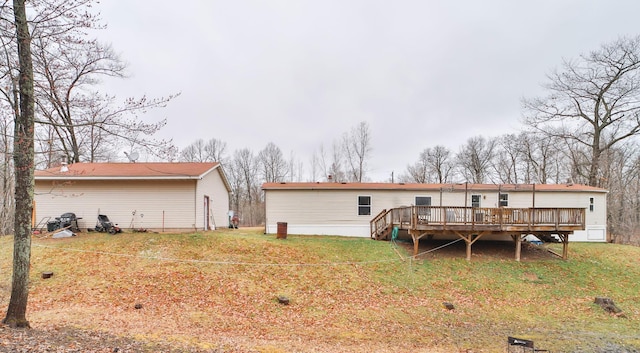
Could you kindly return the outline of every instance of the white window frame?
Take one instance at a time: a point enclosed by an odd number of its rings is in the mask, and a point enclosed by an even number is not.
[[[498,206],[501,207],[508,207],[509,195],[508,193],[499,193],[498,198]],[[504,199],[503,197],[504,195]]]
[[[472,194],[471,197],[471,206],[474,207],[479,208],[481,207],[481,203],[482,195],[478,194]],[[478,197],[477,206],[474,206],[474,197]]]
[[[372,212],[372,196],[370,195],[358,195],[357,198],[357,215],[360,216],[371,216]],[[368,199],[369,203],[367,204],[361,204],[360,201],[363,197]],[[361,212],[361,208],[365,209],[363,208],[368,207],[368,214],[362,214]]]

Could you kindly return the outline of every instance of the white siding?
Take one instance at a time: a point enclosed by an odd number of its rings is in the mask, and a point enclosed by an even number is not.
[[[439,192],[425,192],[378,190],[269,190],[265,193],[267,233],[275,233],[277,228],[277,222],[287,222],[288,232],[294,234],[310,234],[355,236],[366,237],[370,236],[370,220],[383,210],[401,206],[409,206],[415,204],[415,196],[431,196],[433,205],[438,205]],[[371,196],[371,215],[358,215],[358,196]]]
[[[204,200],[205,196],[209,196],[210,202],[209,206],[210,210],[210,226],[217,229],[228,227],[229,193],[222,179],[220,169],[215,169],[208,173],[198,182],[196,200],[200,200],[200,204],[204,206]],[[203,228],[205,224],[204,215],[204,208],[200,206],[196,215],[196,219],[201,220],[197,227]]]
[[[98,214],[106,214],[112,222],[117,223],[123,228],[144,228],[158,230],[187,229],[202,228],[201,223],[196,222],[195,180],[175,181],[146,181],[77,181],[67,182],[37,181],[35,189],[36,213],[36,223],[46,217],[57,217],[66,212],[72,212],[83,219],[79,220],[80,228],[91,228],[95,226]]]
[[[498,207],[498,192],[493,192],[474,190],[462,191],[452,191],[445,188],[441,191],[371,190],[265,190],[266,214],[266,233],[276,233],[278,222],[287,222],[288,232],[292,234],[312,234],[358,236],[366,237],[370,235],[370,220],[384,209],[414,205],[416,196],[430,196],[432,206],[471,206],[471,195],[481,195],[481,207]],[[606,193],[602,192],[570,191],[535,191],[535,207],[553,207],[586,208],[586,230],[576,232],[569,238],[573,241],[606,241]],[[528,208],[534,206],[534,194],[530,191],[516,191],[503,192],[509,195],[508,208]],[[358,196],[371,196],[371,215],[358,216]],[[594,211],[589,210],[589,198],[594,198]]]

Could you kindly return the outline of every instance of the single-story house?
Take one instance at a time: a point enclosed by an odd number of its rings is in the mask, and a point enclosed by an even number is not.
[[[570,241],[606,242],[607,238],[606,225],[606,189],[575,184],[471,184],[467,183],[449,184],[362,183],[343,183],[319,182],[309,183],[287,182],[285,183],[265,183],[262,187],[265,194],[265,232],[269,234],[278,232],[278,223],[282,224],[286,223],[288,233],[297,234],[338,235],[364,237],[371,236],[372,220],[383,211],[406,206],[430,206],[472,208],[516,208],[524,210],[534,208],[561,208],[584,209],[584,229],[572,231]]]
[[[35,172],[34,219],[34,228],[45,228],[47,221],[52,220],[64,213],[73,212],[79,219],[78,224],[81,229],[90,229],[95,227],[99,213],[107,215],[110,221],[117,224],[123,229],[166,231],[182,231],[205,230],[228,227],[229,197],[231,188],[220,163],[177,163],[76,163]]]

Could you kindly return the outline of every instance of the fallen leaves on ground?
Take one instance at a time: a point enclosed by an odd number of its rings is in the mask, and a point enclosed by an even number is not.
[[[545,266],[496,262],[493,271],[499,274],[503,265],[511,269],[496,277],[488,276],[482,281],[473,280],[480,273],[472,262],[445,261],[435,270],[429,262],[402,261],[387,242],[374,242],[368,239],[346,239],[293,236],[284,241],[261,235],[259,231],[215,232],[193,234],[166,234],[138,233],[113,236],[89,234],[67,239],[34,239],[28,318],[35,329],[29,330],[0,329],[0,351],[15,352],[254,352],[265,353],[312,352],[459,352],[471,349],[475,352],[503,351],[506,336],[514,332],[528,332],[539,324],[534,320],[516,316],[541,310],[538,302],[551,284],[558,283],[550,274],[541,274]],[[583,302],[569,307],[570,313],[554,311],[555,302],[548,302],[543,309],[563,321],[584,308]],[[0,278],[0,305],[8,304],[9,280]],[[1,259],[0,270],[9,273],[10,261]],[[541,336],[553,333],[554,327],[546,322]],[[442,301],[453,302],[455,311],[442,308]],[[278,295],[290,298],[289,305],[278,304]],[[39,278],[44,270],[55,274],[49,279]],[[514,296],[510,288],[521,291]],[[506,318],[497,325],[493,320]],[[510,304],[502,305],[506,297]]]

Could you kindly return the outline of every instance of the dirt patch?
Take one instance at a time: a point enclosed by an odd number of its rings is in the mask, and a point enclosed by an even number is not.
[[[418,259],[457,258],[466,258],[466,245],[464,241],[460,240],[452,243],[454,240],[421,239],[419,246],[419,252]],[[486,241],[480,240],[472,245],[472,260],[481,260],[483,259],[490,260],[515,259],[515,243],[511,241]],[[545,244],[539,245],[523,241],[521,249],[521,261],[528,261],[549,260],[558,259],[558,257],[549,252]],[[404,240],[397,243],[407,250],[412,255],[414,246],[410,240]]]
[[[151,342],[123,336],[118,336],[105,332],[62,326],[54,326],[40,327],[33,329],[12,329],[0,324],[0,353],[139,353],[278,353],[301,352],[319,353],[338,352],[370,353],[394,351],[398,352],[431,353],[448,353],[453,351],[434,348],[417,348],[408,343],[409,349],[404,345],[398,345],[376,344],[375,348],[360,344],[352,345],[348,343],[302,341],[293,337],[293,340],[281,339],[274,341],[268,341],[252,338],[250,333],[242,337],[235,337],[219,336],[218,342],[214,347],[204,348],[195,347],[193,344],[164,341],[157,337]],[[469,352],[468,349],[460,352]]]
[[[523,275],[523,279],[530,282],[534,282],[539,280],[539,276],[537,274],[529,272],[525,272]]]
[[[178,353],[189,352],[200,353],[205,351],[187,347],[176,347],[175,343],[167,344],[150,343],[129,338],[119,337],[103,332],[84,330],[67,327],[48,327],[32,329],[11,329],[5,326],[0,326],[0,352],[30,353],[51,352],[69,353],[74,352],[110,353],[115,352],[121,353],[142,352],[157,352]],[[210,350],[207,352],[228,352],[225,350]]]
[[[119,337],[103,332],[66,327],[45,327],[33,329],[10,329],[5,326],[0,325],[0,352],[25,353],[125,353],[149,353],[153,352],[180,353],[247,353],[270,352],[278,353],[291,352],[333,352],[337,351],[352,352],[369,352],[393,351],[393,346],[382,350],[359,346],[323,347],[311,344],[302,348],[292,345],[289,349],[281,349],[266,343],[255,348],[246,348],[246,339],[233,340],[227,339],[216,347],[203,349],[187,345],[177,346],[175,342],[169,343],[152,343],[125,337]],[[604,341],[587,343],[570,353],[640,353],[637,348]],[[440,350],[435,348],[426,350],[416,349],[412,351],[433,353],[444,352],[476,352],[476,350],[465,349],[457,350]]]

